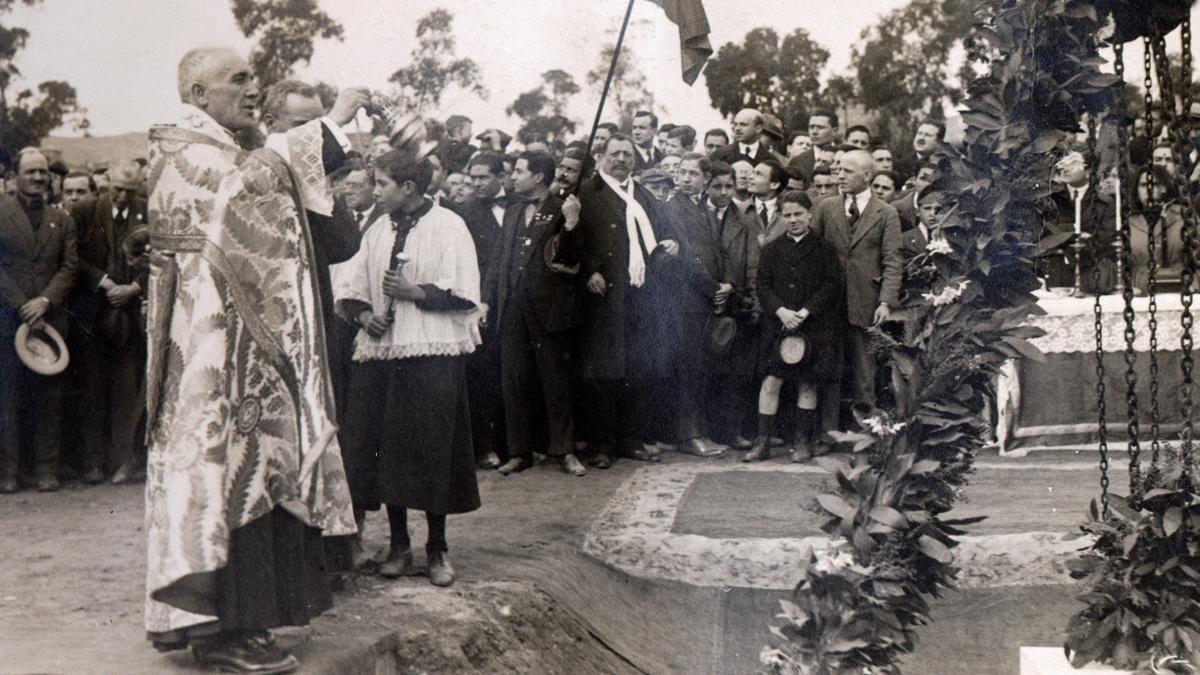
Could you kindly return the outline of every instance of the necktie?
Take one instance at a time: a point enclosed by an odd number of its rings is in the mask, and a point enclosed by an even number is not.
[[[355,221],[357,230],[361,232],[362,231],[365,218],[365,213],[361,212],[355,212]]]
[[[769,225],[769,213],[765,203],[760,205],[758,213],[761,220],[764,226]]]
[[[849,221],[852,227],[856,224],[860,216],[860,213],[855,196],[851,195],[850,198],[849,213],[848,215]]]

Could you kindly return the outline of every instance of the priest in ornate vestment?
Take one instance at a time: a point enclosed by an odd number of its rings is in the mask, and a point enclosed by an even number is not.
[[[322,118],[288,130],[285,142],[249,152],[237,146],[234,133],[254,125],[258,88],[247,62],[228,50],[202,49],[186,53],[179,67],[180,113],[175,121],[150,129],[151,196],[149,206],[151,265],[148,293],[148,361],[149,455],[146,500],[148,555],[146,624],[149,637],[160,650],[191,648],[199,663],[240,672],[272,673],[293,671],[300,663],[277,645],[269,629],[302,624],[331,606],[320,537],[356,531],[338,442],[311,239],[304,212],[324,187],[322,147],[328,131],[342,143],[341,120]]]

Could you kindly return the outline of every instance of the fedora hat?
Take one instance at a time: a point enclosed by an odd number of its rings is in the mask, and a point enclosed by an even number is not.
[[[69,363],[69,352],[61,334],[52,326],[44,322],[39,322],[35,328],[23,322],[17,330],[15,337],[15,346],[19,358],[27,367],[39,374],[49,376],[63,372]]]
[[[797,333],[788,333],[781,335],[778,341],[777,346],[778,355],[781,362],[787,365],[796,365],[805,361],[808,357],[810,352],[808,340],[804,335]]]
[[[708,346],[710,352],[716,355],[723,355],[727,354],[737,334],[738,326],[737,321],[731,316],[723,314],[719,315],[709,315],[707,327],[709,342]]]

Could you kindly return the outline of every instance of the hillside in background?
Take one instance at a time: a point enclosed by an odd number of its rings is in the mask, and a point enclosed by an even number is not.
[[[62,152],[62,159],[72,168],[78,168],[89,164],[108,163],[145,157],[147,153],[147,134],[143,132],[134,132],[120,135],[99,137],[47,137],[42,144],[43,149]]]

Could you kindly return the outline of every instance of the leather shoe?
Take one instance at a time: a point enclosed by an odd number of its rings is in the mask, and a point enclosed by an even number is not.
[[[740,451],[746,451],[753,447],[753,441],[741,435],[739,435],[734,438],[733,444],[736,449]]]
[[[82,479],[84,483],[91,485],[99,484],[104,481],[104,475],[102,470],[98,467],[94,467],[87,470]]]
[[[802,463],[811,460],[813,456],[813,452],[811,444],[807,441],[796,441],[793,446],[790,458],[792,463]]]
[[[719,457],[723,454],[723,450],[711,447],[706,444],[703,439],[698,438],[694,438],[687,441],[678,448],[681,453],[704,458],[712,458]]]
[[[640,447],[631,447],[625,451],[624,456],[635,460],[647,462],[660,462],[661,458],[659,453]]]
[[[453,583],[455,576],[455,572],[449,561],[447,552],[443,551],[434,551],[429,554],[429,576],[432,584],[441,587],[445,587],[449,586]]]
[[[612,460],[609,454],[605,452],[597,452],[588,463],[593,467],[602,470],[609,469],[612,465]]]
[[[19,485],[16,477],[6,477],[0,480],[0,494],[11,494],[16,493],[19,489]]]
[[[494,469],[500,466],[501,464],[499,457],[494,451],[488,451],[483,458],[478,461],[478,467],[482,469]]]
[[[386,578],[397,578],[411,574],[413,566],[413,556],[411,548],[392,547],[386,559],[379,567],[379,574]]]
[[[352,569],[356,570],[366,567],[374,562],[362,545],[361,533],[353,537],[350,544]]]
[[[110,481],[113,485],[120,485],[133,482],[144,479],[144,468],[134,461],[130,461],[121,465],[114,473]]]
[[[528,459],[521,457],[514,457],[499,467],[497,472],[503,475],[508,475],[512,473],[523,471],[531,467],[532,463]]]
[[[209,642],[192,644],[192,650],[195,660],[201,665],[219,668],[227,671],[265,675],[291,672],[299,668],[300,662],[295,657],[280,650],[274,644],[268,645],[253,635],[229,635]]]
[[[579,461],[574,454],[568,454],[563,456],[559,459],[560,465],[563,471],[578,477],[586,475],[586,468]]]
[[[52,492],[57,491],[60,487],[59,482],[55,476],[51,475],[45,475],[37,478],[37,490],[40,492]]]
[[[758,437],[751,450],[741,458],[741,461],[746,462],[764,461],[770,459],[770,451],[769,440],[765,437]]]

